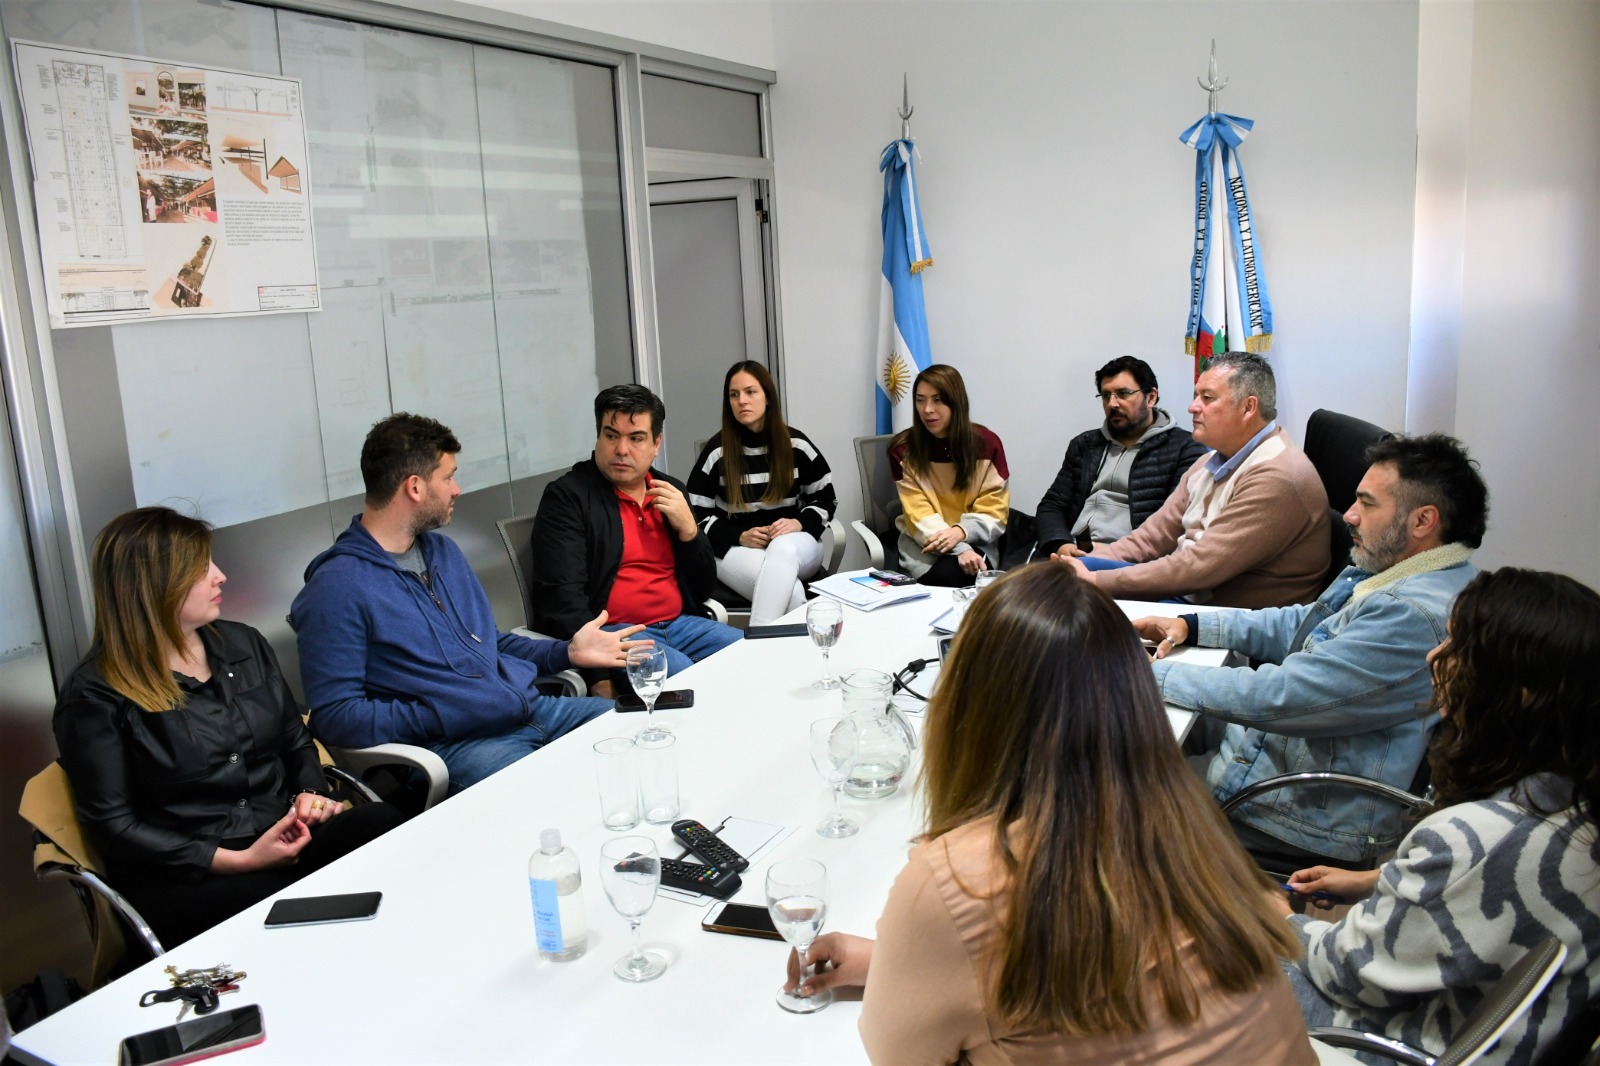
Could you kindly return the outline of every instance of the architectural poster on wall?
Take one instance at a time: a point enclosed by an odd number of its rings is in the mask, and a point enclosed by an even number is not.
[[[228,316],[320,308],[307,174],[308,150],[299,80],[17,41],[14,56],[33,172],[35,201],[51,325],[56,328],[156,319]]]

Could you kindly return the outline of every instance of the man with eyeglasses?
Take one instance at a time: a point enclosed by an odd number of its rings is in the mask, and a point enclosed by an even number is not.
[[[1208,450],[1160,409],[1156,375],[1146,361],[1124,355],[1107,363],[1096,372],[1097,395],[1106,416],[1101,426],[1076,436],[1069,444],[1060,471],[1037,509],[1037,555],[1067,557],[1088,553],[1094,542],[1110,542],[1124,536],[1161,508],[1184,474]]]

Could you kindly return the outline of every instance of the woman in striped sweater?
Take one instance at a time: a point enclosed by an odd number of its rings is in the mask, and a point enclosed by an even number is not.
[[[1290,915],[1306,953],[1289,974],[1309,1024],[1353,1026],[1440,1054],[1486,991],[1526,950],[1553,934],[1570,953],[1541,1002],[1510,1027],[1480,1062],[1502,1066],[1534,1063],[1600,987],[1600,729],[1600,595],[1562,575],[1506,568],[1479,576],[1460,593],[1451,614],[1447,640],[1430,654],[1437,710],[1443,715],[1429,754],[1439,805],[1407,834],[1393,859],[1376,871],[1354,872],[1319,866],[1297,872],[1289,883],[1302,894],[1320,892],[1362,900],[1337,923]]]
[[[751,602],[751,625],[767,624],[805,601],[801,580],[817,572],[821,562],[820,539],[837,506],[829,464],[805,434],[785,424],[776,387],[765,366],[745,360],[732,366],[725,377],[721,434],[706,442],[685,485],[696,518],[718,555],[718,579]]]

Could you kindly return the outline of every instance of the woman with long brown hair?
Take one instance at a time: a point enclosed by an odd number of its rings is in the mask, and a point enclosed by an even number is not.
[[[111,882],[132,901],[168,949],[381,834],[400,820],[397,811],[383,804],[363,804],[347,810],[326,792],[317,752],[269,645],[256,629],[220,619],[224,575],[211,559],[211,527],[163,507],[146,507],[117,516],[98,535],[90,562],[96,611],[93,646],[59,695],[52,722],[79,820],[107,864]]]
[[[1289,883],[1302,894],[1324,893],[1361,902],[1336,923],[1290,915],[1306,955],[1290,975],[1309,1023],[1357,1027],[1439,1054],[1493,983],[1529,948],[1552,935],[1562,940],[1569,954],[1538,1007],[1515,1022],[1480,1062],[1524,1065],[1542,1060],[1559,1031],[1582,1011],[1600,984],[1600,721],[1600,594],[1563,575],[1509,568],[1481,574],[1461,591],[1450,614],[1447,640],[1431,653],[1435,709],[1443,716],[1429,750],[1436,806],[1402,841],[1393,859],[1376,870],[1356,872],[1320,866],[1296,872]]]
[[[935,364],[918,373],[913,383],[914,423],[891,440],[888,455],[891,476],[896,482],[902,513],[897,519],[899,567],[925,585],[970,586],[979,570],[999,566],[998,545],[1009,518],[1008,467],[1001,439],[985,427],[971,422],[967,392],[960,372],[948,365]]]
[[[1028,1061],[1303,1064],[1316,1062],[1279,965],[1294,945],[1262,894],[1260,877],[1181,755],[1139,641],[1124,615],[1106,595],[1057,566],[1025,566],[987,587],[969,609],[928,709],[921,788],[929,824],[890,893],[875,940],[824,934],[809,955],[835,968],[804,979],[803,993],[837,985],[865,984],[860,1031],[873,1061]],[[800,976],[791,953],[790,986]]]
[[[785,423],[777,388],[765,366],[752,361],[736,362],[725,375],[720,434],[706,442],[685,485],[697,521],[718,555],[718,579],[751,601],[751,625],[766,624],[805,602],[802,581],[821,567],[820,540],[837,507],[829,464],[806,434]]]

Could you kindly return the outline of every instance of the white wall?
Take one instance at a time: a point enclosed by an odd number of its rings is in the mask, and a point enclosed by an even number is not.
[[[775,66],[770,0],[470,0],[476,6],[496,9],[768,69]]]
[[[1157,368],[1167,405],[1183,424],[1193,365],[1183,355],[1193,203],[1193,155],[1177,138],[1207,107],[1194,76],[1205,72],[1210,37],[1217,37],[1219,71],[1232,79],[1218,105],[1258,122],[1243,152],[1278,335],[1270,355],[1279,373],[1281,416],[1297,438],[1311,410],[1327,406],[1400,429],[1404,420],[1415,164],[1417,9],[1414,4],[1104,3],[838,3],[789,0],[773,6],[778,79],[773,94],[789,411],[840,466],[851,466],[849,439],[872,430],[869,385],[876,333],[881,189],[877,153],[897,132],[901,71],[909,72],[924,219],[936,265],[924,273],[933,356],[965,371],[977,418],[996,429],[1008,445],[1015,505],[1034,511],[1070,436],[1101,417],[1091,397],[1093,369],[1116,354],[1138,354]],[[852,513],[860,502],[849,490],[841,495]]]
[[[1490,566],[1513,564],[1560,570],[1600,588],[1600,223],[1600,3],[1540,1],[1536,3],[1478,2],[1474,12],[1460,361],[1455,429],[1479,459],[1492,492],[1490,530],[1481,560]]]

